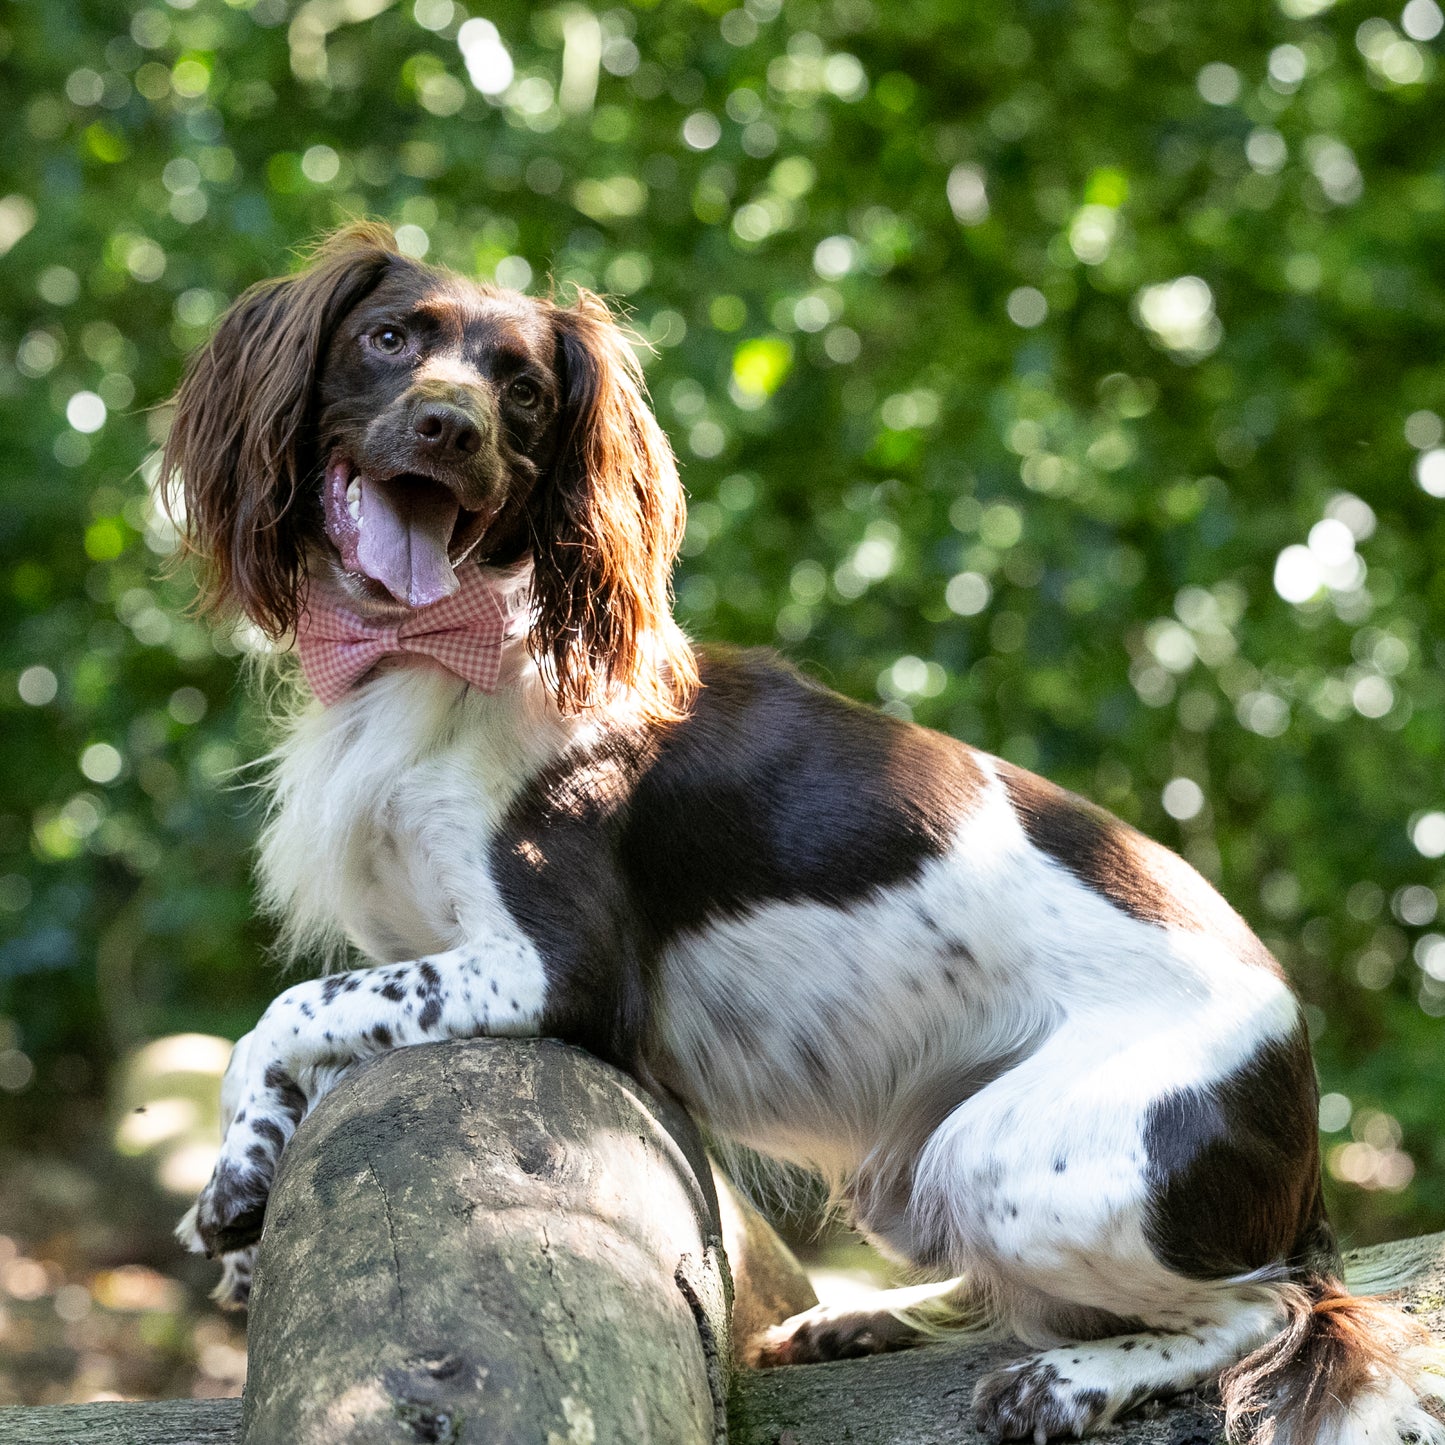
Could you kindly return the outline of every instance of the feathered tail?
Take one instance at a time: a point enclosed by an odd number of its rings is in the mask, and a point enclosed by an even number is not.
[[[1411,1439],[1422,1445],[1445,1445],[1445,1425],[1422,1405],[1421,1393],[1438,1394],[1445,1389],[1445,1377],[1425,1369],[1439,1360],[1423,1328],[1400,1310],[1377,1299],[1352,1296],[1334,1274],[1319,1274],[1279,1288],[1287,1315],[1281,1332],[1222,1376],[1220,1386],[1228,1437],[1245,1445],[1392,1445]]]

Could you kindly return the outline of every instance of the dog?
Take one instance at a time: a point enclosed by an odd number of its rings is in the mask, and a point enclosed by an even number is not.
[[[1300,1008],[1275,960],[1237,914],[1180,858],[1081,798],[970,746],[835,696],[768,652],[692,647],[670,615],[670,576],[684,527],[684,493],[627,339],[595,295],[564,305],[477,283],[401,255],[386,227],[357,223],[330,237],[300,273],[253,287],[232,306],[181,382],[161,467],[213,609],[237,610],[299,657],[306,686],[269,764],[270,810],[260,845],[261,895],[293,957],[367,960],[287,988],[237,1046],[223,1085],[224,1140],[212,1178],[180,1229],[187,1244],[228,1261],[222,1291],[242,1298],[278,1158],[302,1117],[353,1063],[384,1050],[447,1037],[552,1035],[571,1041],[677,1097],[718,1136],[825,1175],[864,1234],[892,1257],[942,1279],[938,1311],[997,1321],[1032,1351],[977,1386],[978,1425],[1004,1440],[1087,1435],[1143,1402],[1218,1380],[1234,1436],[1279,1445],[1445,1439],[1417,1397],[1420,1340],[1403,1315],[1347,1294],[1321,1191],[1315,1078]],[[874,1311],[810,1311],[776,1329],[759,1351],[764,1364],[825,1358],[914,1342],[926,1323],[883,1297]]]

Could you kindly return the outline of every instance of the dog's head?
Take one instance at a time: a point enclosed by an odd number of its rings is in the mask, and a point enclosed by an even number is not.
[[[187,542],[202,564],[209,606],[240,609],[272,637],[295,628],[309,587],[332,589],[363,613],[398,616],[455,591],[458,566],[534,561],[532,648],[566,710],[596,705],[615,687],[631,688],[646,715],[674,716],[697,681],[691,653],[670,617],[670,579],[684,520],[683,496],[670,447],[645,402],[635,356],[601,300],[585,292],[569,307],[483,285],[403,256],[384,226],[360,224],[332,235],[300,274],[256,285],[234,304],[183,379],[161,469],[167,485],[183,493]]]

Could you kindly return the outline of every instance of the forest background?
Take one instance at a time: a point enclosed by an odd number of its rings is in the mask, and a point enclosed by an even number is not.
[[[389,219],[404,250],[516,288],[601,289],[639,332],[653,401],[681,459],[692,506],[677,607],[695,637],[774,645],[832,686],[990,749],[1085,793],[1185,854],[1265,936],[1305,997],[1323,1086],[1321,1133],[1331,1205],[1347,1239],[1362,1242],[1445,1225],[1441,1050],[1445,1034],[1445,573],[1445,106],[1437,0],[1286,0],[1244,7],[1113,0],[696,0],[586,5],[372,0],[13,0],[0,21],[0,985],[0,1400],[234,1390],[241,1370],[237,1329],[204,1313],[164,1227],[208,1166],[216,1069],[278,987],[248,876],[258,809],[235,770],[264,750],[265,731],[238,664],[257,636],[188,617],[189,582],[163,575],[175,536],[149,493],[167,394],[229,300],[346,217]]]

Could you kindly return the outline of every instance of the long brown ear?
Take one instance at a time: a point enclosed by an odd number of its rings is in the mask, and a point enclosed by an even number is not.
[[[185,546],[201,562],[203,607],[217,612],[237,607],[273,637],[292,629],[297,619],[304,561],[295,511],[297,498],[318,460],[310,454],[309,421],[316,373],[335,324],[374,286],[398,255],[391,229],[381,224],[357,223],[333,234],[318,247],[306,269],[294,277],[267,280],[249,289],[229,308],[210,343],[192,358],[174,400],[175,412],[161,464],[162,491],[175,514],[183,498]]]
[[[552,477],[540,484],[534,509],[534,652],[550,673],[564,712],[601,704],[615,687],[630,689],[644,718],[659,720],[681,717],[699,682],[693,653],[671,615],[671,575],[685,523],[685,501],[671,448],[644,400],[640,367],[625,338],[599,297],[582,291],[573,307],[553,311],[565,386],[560,453]]]

